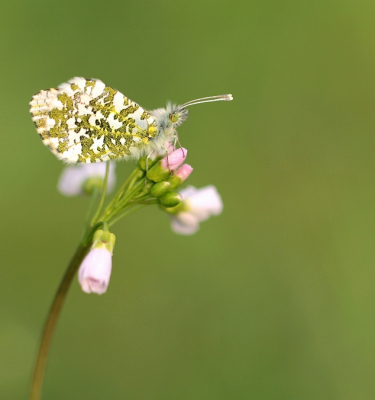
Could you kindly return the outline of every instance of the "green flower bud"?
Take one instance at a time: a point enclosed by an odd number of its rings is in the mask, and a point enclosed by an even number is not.
[[[153,186],[150,190],[150,194],[154,197],[160,197],[167,193],[169,191],[170,187],[171,186],[169,182],[162,181],[153,185]]]
[[[169,192],[163,195],[164,196],[159,197],[159,203],[164,206],[167,207],[173,207],[178,205],[179,203],[180,205],[181,199],[182,199],[180,194],[176,192]]]
[[[169,189],[174,189],[180,186],[189,176],[193,170],[191,166],[187,164],[183,164],[175,173],[175,174],[170,176],[167,181],[171,184],[171,188]]]
[[[114,247],[116,238],[114,234],[109,232],[108,230],[97,230],[94,235],[93,238],[93,242],[91,247],[92,249],[97,248],[103,248],[107,250],[112,254],[113,252]]]
[[[155,165],[157,161],[164,157],[160,156],[153,159],[148,158],[148,163],[147,161],[147,157],[143,157],[139,159],[138,164],[140,168],[144,171],[148,170],[147,169],[146,166],[146,162],[149,170],[153,165]]]
[[[185,202],[183,201],[182,200],[179,204],[173,207],[166,207],[160,206],[161,209],[169,214],[173,215],[177,215],[178,213],[183,212],[188,210],[188,208]]]
[[[158,161],[153,167],[148,170],[146,175],[148,179],[149,179],[155,182],[161,182],[168,178],[170,176],[170,172],[169,169],[164,166],[161,161]]]
[[[140,179],[144,177],[145,173],[143,170],[139,170],[136,175],[136,178]]]

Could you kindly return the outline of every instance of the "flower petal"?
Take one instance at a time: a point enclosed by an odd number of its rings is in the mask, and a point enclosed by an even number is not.
[[[200,189],[190,186],[180,191],[180,194],[183,198],[181,210],[172,216],[172,228],[176,233],[187,234],[191,234],[195,232],[199,229],[199,223],[207,219],[212,215],[217,215],[221,213],[223,208],[223,204],[220,196],[215,187],[211,185]]]
[[[187,235],[191,235],[195,233],[199,228],[199,222],[194,218],[188,222],[188,218],[180,218],[181,214],[188,214],[186,213],[180,213],[178,217],[172,217],[171,226],[172,230],[176,233]]]

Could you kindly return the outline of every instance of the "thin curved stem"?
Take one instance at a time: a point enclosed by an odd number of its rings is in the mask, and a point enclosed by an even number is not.
[[[103,184],[102,193],[102,194],[99,206],[92,220],[92,224],[95,224],[102,210],[104,203],[106,195],[107,189],[107,185],[109,173],[110,163],[111,162],[107,161],[106,168],[105,176]]]
[[[139,173],[140,169],[139,167],[136,167],[131,174],[127,179],[120,189],[117,194],[110,202],[107,206],[102,215],[99,219],[102,220],[108,220],[108,218],[107,217],[120,201],[123,195],[127,193],[132,187],[136,179],[136,175]]]
[[[92,238],[95,232],[103,223],[99,222],[90,230],[78,247],[67,268],[56,293],[47,318],[42,335],[36,360],[34,370],[30,391],[29,400],[40,400],[45,369],[52,339],[64,301],[74,276],[91,245]]]
[[[92,211],[97,200],[99,192],[98,188],[95,186],[92,194],[90,200],[87,213],[83,232],[82,236],[82,240],[85,237],[90,228],[91,224],[90,225],[91,219]]]
[[[125,209],[122,213],[118,215],[108,222],[108,227],[112,226],[114,224],[124,217],[137,210],[143,206],[144,205],[139,205],[129,209]]]
[[[116,207],[112,210],[109,212],[104,211],[103,215],[100,218],[100,220],[104,220],[108,221],[112,219],[125,208],[129,201],[140,191],[144,184],[143,181],[140,181],[132,187],[132,190],[126,192],[128,193],[122,197],[120,201]]]

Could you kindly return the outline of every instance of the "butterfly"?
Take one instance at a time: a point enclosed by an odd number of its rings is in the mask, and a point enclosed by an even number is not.
[[[60,85],[55,89],[42,90],[32,97],[30,104],[30,113],[43,142],[58,158],[68,163],[91,163],[107,161],[111,159],[128,158],[138,159],[144,156],[157,155],[167,150],[169,143],[175,143],[178,138],[176,128],[188,118],[188,107],[195,104],[223,100],[228,101],[233,99],[231,94],[201,98],[179,105],[168,103],[166,108],[160,108],[150,111],[145,110],[120,92],[106,85],[98,79],[87,79],[80,77],[76,77]]]

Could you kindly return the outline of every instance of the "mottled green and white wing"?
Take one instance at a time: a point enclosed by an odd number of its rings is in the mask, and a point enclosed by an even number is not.
[[[156,136],[157,130],[155,119],[151,114],[116,90],[95,79],[88,79],[76,77],[67,82],[62,84],[56,89],[43,90],[33,96],[30,105],[31,115],[44,144],[59,158],[68,163],[91,163],[126,157],[138,158],[144,155],[148,147],[149,140]]]

